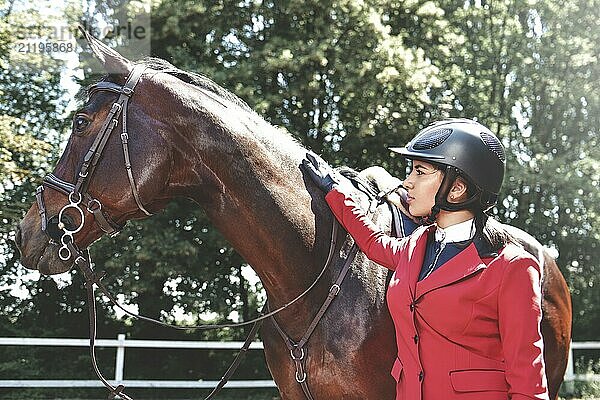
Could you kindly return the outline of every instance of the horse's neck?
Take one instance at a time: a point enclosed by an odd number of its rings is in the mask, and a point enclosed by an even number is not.
[[[213,223],[258,274],[268,294],[270,307],[276,307],[289,301],[309,286],[320,270],[329,241],[330,226],[317,228],[317,219],[329,221],[331,217],[319,191],[315,187],[312,197],[307,189],[299,165],[306,151],[272,126],[260,124],[253,128],[270,129],[267,133],[263,131],[253,135],[247,123],[241,131],[233,132],[230,126],[226,129],[215,127],[206,129],[210,137],[198,137],[190,142],[199,157],[197,164],[192,166],[195,174],[202,174],[204,179],[199,179],[193,196],[202,204]],[[314,307],[306,300],[293,309],[300,315],[300,307]],[[295,312],[288,312],[287,317],[292,316]],[[238,126],[245,122],[235,121]],[[207,189],[210,194],[208,200],[206,196]],[[281,152],[280,147],[287,148]]]

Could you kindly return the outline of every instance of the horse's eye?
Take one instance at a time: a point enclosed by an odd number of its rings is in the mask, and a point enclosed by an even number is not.
[[[76,132],[81,133],[89,126],[90,122],[90,120],[85,116],[81,115],[77,115],[74,120],[74,128]]]

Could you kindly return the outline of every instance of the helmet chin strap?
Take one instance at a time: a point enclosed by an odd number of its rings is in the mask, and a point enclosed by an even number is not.
[[[444,172],[444,177],[435,197],[435,203],[431,210],[430,214],[420,219],[423,224],[431,224],[435,222],[439,213],[441,210],[448,211],[457,211],[470,208],[473,204],[478,203],[481,199],[481,191],[479,191],[467,199],[459,203],[451,203],[447,201],[447,197],[456,178],[460,177],[460,170],[451,166],[446,166]]]

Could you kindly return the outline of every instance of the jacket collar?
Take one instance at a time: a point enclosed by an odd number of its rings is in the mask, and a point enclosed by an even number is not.
[[[424,227],[420,227],[421,231],[417,230],[409,237],[408,256],[406,267],[408,270],[408,281],[410,293],[413,298],[415,297],[416,287],[421,267],[424,259],[429,236],[433,236],[435,229],[434,225]]]
[[[475,233],[475,229],[474,218],[443,228],[438,226],[435,232],[435,240],[439,242],[450,243],[463,242],[472,239]]]
[[[409,272],[408,276],[411,293],[416,300],[426,293],[439,288],[456,282],[476,273],[480,270],[487,267],[486,263],[481,259],[478,251],[477,240],[472,241],[457,255],[448,261],[428,277],[421,281],[417,282],[425,254],[426,247],[428,242],[428,237],[433,234],[435,227],[430,225],[419,235],[412,235],[413,246],[409,254],[408,264]]]

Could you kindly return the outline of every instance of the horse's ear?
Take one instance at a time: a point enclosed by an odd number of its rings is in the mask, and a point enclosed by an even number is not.
[[[93,53],[103,65],[106,71],[110,74],[121,74],[128,75],[133,67],[131,62],[114,50],[110,48],[87,31],[83,26],[79,25],[79,29],[83,34]]]

